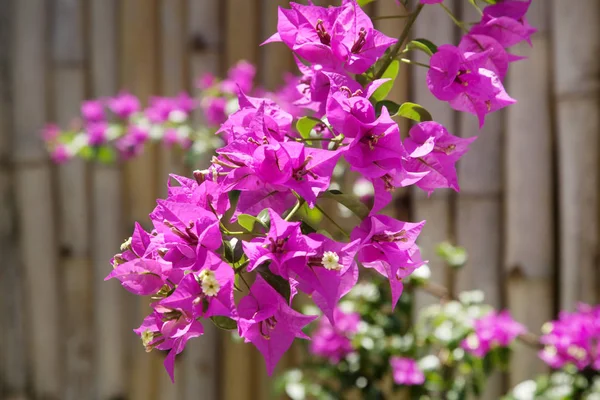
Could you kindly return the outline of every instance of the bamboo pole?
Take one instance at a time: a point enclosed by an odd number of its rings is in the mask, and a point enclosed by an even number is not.
[[[442,260],[435,255],[435,248],[439,243],[452,239],[454,235],[453,210],[453,201],[456,197],[454,193],[449,190],[437,190],[432,196],[415,187],[412,191],[412,207],[415,221],[424,220],[428,221],[419,237],[419,244],[421,248],[423,257],[428,260],[432,273],[432,281],[449,287],[447,269]],[[411,100],[423,106],[430,111],[435,120],[446,127],[450,133],[456,134],[456,113],[445,104],[436,99],[428,89],[426,81],[427,70],[419,67],[412,67],[412,96]],[[415,24],[414,37],[420,38],[425,37],[438,45],[449,43],[454,43],[455,27],[441,7],[425,7]],[[415,304],[416,310],[438,301],[426,294],[418,291],[415,295]],[[429,57],[419,52],[412,52],[408,57],[424,63],[429,63]],[[447,7],[452,7],[454,3],[446,1]]]
[[[125,338],[131,335],[129,328],[132,320],[126,320],[123,314],[125,294],[117,281],[103,282],[104,277],[110,272],[110,258],[117,252],[124,233],[122,227],[121,177],[119,166],[93,165],[92,172],[91,202],[92,206],[92,249],[94,293],[94,337],[95,341],[94,352],[95,391],[97,399],[104,400],[124,397],[126,393],[127,372]],[[88,33],[90,56],[88,83],[90,97],[114,95],[118,89],[118,39],[117,0],[90,0],[87,19],[89,23]]]
[[[594,0],[581,0],[574,6],[568,2],[553,0],[552,5],[554,80],[554,104],[557,128],[559,215],[558,243],[560,247],[559,277],[560,307],[573,310],[578,300],[596,304],[600,299],[600,275],[598,251],[600,244],[598,228],[599,224],[599,160],[600,102],[600,62],[595,55],[600,46],[600,29],[597,22],[600,17],[600,3]]]
[[[92,273],[89,255],[89,230],[87,182],[87,168],[84,160],[74,160],[70,163],[58,167],[59,237],[61,251],[60,268],[60,277],[62,284],[61,302],[64,315],[63,332],[65,367],[65,383],[62,398],[74,400],[93,397],[92,377],[93,319],[92,310]],[[83,33],[83,1],[59,0],[52,4],[51,16],[52,22],[52,77],[54,86],[52,91],[53,119],[62,127],[73,123],[72,119],[77,113],[84,97],[85,83]]]
[[[0,253],[3,257],[3,264],[0,270],[0,355],[0,395],[10,400],[25,400],[27,395],[26,390],[27,383],[25,325],[22,282],[23,277],[18,258],[18,249],[15,236],[16,230],[16,204],[14,196],[14,186],[11,150],[12,141],[10,136],[12,131],[13,123],[11,114],[13,110],[12,95],[10,84],[11,73],[10,68],[10,56],[12,49],[12,34],[10,21],[12,17],[13,4],[9,2],[0,11],[0,42],[5,44],[0,49],[0,212]]]
[[[159,19],[158,0],[131,0],[120,3],[121,41],[120,56],[121,86],[129,89],[144,102],[159,91],[159,53],[156,46],[159,40]],[[147,145],[142,154],[127,162],[125,166],[125,191],[127,216],[129,220],[126,225],[131,231],[134,221],[140,221],[144,226],[149,224],[148,215],[154,207],[157,196],[157,153],[155,145]],[[158,388],[158,374],[162,373],[162,362],[164,355],[157,352],[146,354],[136,337],[134,339],[137,343],[132,349],[133,365],[130,383],[130,395],[133,400],[145,400],[154,399]],[[150,313],[149,299],[137,297],[134,301],[135,305],[129,321],[141,322],[144,317]]]
[[[223,338],[224,358],[224,367],[221,387],[223,398],[227,400],[251,400],[257,397],[256,390],[268,388],[268,377],[263,373],[264,365],[259,362],[256,352],[250,345],[239,342],[234,342],[225,334]],[[227,69],[240,60],[245,60],[254,64],[258,62],[260,30],[259,14],[260,8],[259,0],[227,0],[225,4],[225,36],[226,40],[225,55],[225,65]],[[236,376],[236,384],[231,386],[229,376]],[[274,3],[269,7],[276,7]]]
[[[221,61],[222,50],[221,43],[223,38],[222,31],[221,8],[224,2],[216,2],[212,0],[188,0],[187,6],[188,21],[187,25],[189,49],[188,58],[190,65],[188,78],[192,85],[201,74],[206,73],[218,74]],[[187,344],[184,357],[185,391],[182,398],[192,400],[197,399],[199,393],[208,400],[213,400],[220,398],[218,376],[221,371],[220,366],[224,356],[220,351],[217,330],[211,323],[204,323],[205,331],[203,337],[191,341]],[[201,115],[197,112],[194,116],[194,123],[197,127],[201,122]]]
[[[468,263],[456,275],[456,290],[468,290],[479,289],[484,291],[487,303],[497,308],[503,305],[502,299],[503,233],[503,208],[504,178],[502,169],[504,153],[504,111],[487,115],[485,126],[479,131],[475,116],[459,112],[459,136],[466,137],[478,136],[477,140],[470,146],[470,151],[459,161],[458,172],[461,188],[456,207],[457,243],[466,248],[469,255]],[[499,398],[504,392],[501,374],[494,374],[488,382],[483,398]],[[481,17],[468,2],[461,2],[462,10],[458,10],[461,19],[465,21],[476,21]]]
[[[517,105],[507,110],[506,146],[504,168],[506,187],[505,207],[506,223],[504,235],[505,251],[504,269],[506,276],[507,305],[515,319],[525,324],[530,331],[538,332],[542,324],[553,317],[553,279],[555,271],[554,210],[553,186],[554,182],[551,113],[550,79],[551,69],[549,50],[548,6],[544,3],[533,2],[528,15],[531,24],[540,30],[532,37],[533,47],[524,44],[515,49],[518,54],[526,56],[527,60],[511,64],[507,80],[507,91],[519,101]],[[536,350],[518,343],[511,361],[509,383],[511,387],[537,373],[544,373],[547,369],[536,354]]]
[[[27,299],[26,306],[29,358],[31,366],[33,390],[38,397],[60,398],[61,394],[62,374],[62,362],[60,342],[60,326],[56,323],[60,318],[58,289],[54,210],[51,172],[39,134],[40,129],[46,121],[46,48],[47,9],[43,0],[34,0],[25,2],[14,2],[12,76],[14,102],[13,152],[15,159],[15,182],[21,256],[24,275],[24,287]]]

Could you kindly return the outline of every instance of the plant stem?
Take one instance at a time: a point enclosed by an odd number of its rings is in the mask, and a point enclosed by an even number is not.
[[[464,26],[464,23],[460,21],[455,17],[453,13],[447,6],[442,3],[439,3],[439,4],[458,27],[466,33],[468,33],[468,29]]]
[[[327,219],[337,227],[339,231],[347,237],[351,237],[350,236],[334,219],[330,216],[319,206],[315,204],[315,208],[321,212]]]
[[[299,198],[294,207],[290,212],[285,218],[285,221],[289,221],[294,215],[301,207],[304,203],[305,201],[306,200]]]
[[[382,16],[374,17],[370,18],[373,20],[377,20],[394,19],[398,19],[407,18],[411,16],[409,15],[391,15],[389,16]]]
[[[419,4],[413,13],[409,15],[405,26],[399,37],[397,42],[392,49],[385,60],[380,68],[374,76],[375,79],[380,79],[383,75],[386,70],[398,54],[408,36],[413,25],[424,6],[423,4]]]
[[[429,68],[431,67],[427,64],[421,63],[416,61],[404,58],[399,58],[399,61],[403,62],[407,64],[419,66],[430,69]]]

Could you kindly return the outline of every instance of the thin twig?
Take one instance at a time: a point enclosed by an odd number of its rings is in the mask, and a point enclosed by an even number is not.
[[[404,42],[407,38],[413,25],[424,6],[423,4],[419,4],[413,13],[409,17],[404,28],[399,37],[398,40],[390,52],[380,68],[375,74],[374,77],[376,79],[380,79],[389,66],[396,57],[400,51],[402,47]]]

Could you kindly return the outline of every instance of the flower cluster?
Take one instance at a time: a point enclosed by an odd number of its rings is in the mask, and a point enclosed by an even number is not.
[[[43,130],[42,135],[54,161],[58,163],[63,163],[76,156],[88,159],[97,159],[104,162],[110,162],[116,159],[126,160],[138,155],[143,151],[145,144],[152,140],[159,141],[169,147],[176,144],[183,148],[187,148],[191,145],[193,136],[189,124],[190,113],[196,108],[195,101],[184,93],[174,97],[152,97],[147,107],[142,109],[138,98],[128,92],[122,92],[116,96],[83,102],[81,108],[81,118],[74,120],[70,129],[63,131],[54,124],[47,125]]]
[[[506,92],[502,83],[510,62],[522,59],[508,53],[506,49],[522,41],[530,42],[530,36],[537,31],[527,23],[525,16],[532,1],[507,0],[487,7],[483,10],[481,21],[474,25],[461,40],[458,46],[446,45],[440,46],[437,51],[431,58],[427,79],[429,88],[433,95],[440,100],[448,102],[450,106],[456,110],[471,113],[477,116],[482,127],[486,115],[516,102]]]
[[[358,331],[360,319],[360,315],[355,312],[345,312],[337,307],[334,311],[335,327],[330,323],[328,319],[321,319],[318,328],[313,332],[312,339],[310,346],[310,352],[321,357],[327,358],[332,363],[338,363],[354,350],[351,339]]]
[[[217,83],[212,76],[204,76],[198,84],[210,93],[202,104],[210,121],[221,124],[217,132],[225,144],[215,152],[207,169],[194,171],[193,178],[171,176],[167,198],[158,200],[150,216],[152,228],[145,231],[139,224],[112,261],[114,269],[106,279],[117,278],[130,293],[152,297],[151,312],[136,331],[147,350],[169,350],[164,364],[172,378],[175,356],[183,350],[188,340],[203,334],[202,322],[208,320],[225,329],[235,329],[246,343],[252,343],[264,356],[269,374],[296,338],[310,339],[302,329],[317,317],[296,312],[290,305],[298,292],[307,294],[327,319],[320,329],[333,343],[315,342],[314,349],[332,359],[342,358],[348,350],[348,343],[340,333],[355,330],[353,316],[341,316],[336,305],[356,285],[361,267],[388,280],[392,310],[400,299],[404,283],[411,273],[424,264],[416,243],[425,221],[410,224],[379,213],[390,203],[395,188],[415,185],[430,194],[439,188],[459,189],[455,165],[475,138],[458,138],[429,118],[419,117],[403,140],[395,116],[406,116],[404,108],[384,99],[394,81],[383,77],[400,49],[396,41],[374,29],[373,24],[355,0],[343,0],[339,8],[291,3],[289,9],[279,8],[278,32],[266,42],[281,41],[295,53],[302,76],[272,96],[262,96],[253,87],[254,68],[245,63],[235,66],[226,80]],[[91,123],[109,125],[104,117],[105,103],[127,132],[137,118],[167,127],[185,121],[195,103],[184,95],[173,100],[155,99],[143,113],[132,97],[124,94],[115,99],[85,104],[86,142],[95,148],[106,144],[106,135],[92,134]],[[477,63],[467,51],[442,48],[433,56],[431,69],[440,73],[428,82],[449,98],[449,93],[473,95],[460,80],[464,79],[479,95],[502,85],[481,66],[489,52],[477,52]],[[371,209],[352,196],[330,191],[333,173],[337,165],[346,165],[363,176],[373,188],[374,196]],[[332,198],[349,207],[362,221],[348,234],[319,204],[324,197]],[[333,232],[318,230],[305,216],[313,209],[333,222]],[[469,67],[446,83],[449,73],[440,70],[441,66]],[[495,91],[491,96],[491,105],[488,111],[496,109],[502,95]],[[434,61],[450,52],[460,58],[456,61]],[[235,112],[229,113],[227,103],[235,98]],[[285,109],[272,99],[284,99]],[[129,134],[115,136],[123,141]],[[406,369],[398,363],[398,371]]]
[[[579,371],[589,368],[600,371],[600,306],[593,307],[585,304],[580,304],[576,312],[571,313],[564,311],[560,313],[558,320],[549,322],[542,327],[544,334],[541,338],[541,342],[546,347],[538,354],[551,368],[560,368],[570,364],[576,366]]]
[[[494,347],[507,347],[515,340],[517,336],[526,332],[526,328],[519,323],[513,320],[508,311],[504,311],[499,313],[493,311],[483,317],[474,321],[474,332],[462,341],[461,347],[472,354],[478,357],[484,357]]]

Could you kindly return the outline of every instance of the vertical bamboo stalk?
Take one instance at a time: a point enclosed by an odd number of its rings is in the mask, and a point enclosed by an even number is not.
[[[504,112],[496,112],[487,116],[484,128],[479,130],[475,116],[464,113],[459,113],[459,136],[467,137],[478,136],[477,140],[471,145],[471,150],[463,158],[459,164],[458,171],[461,187],[457,202],[457,243],[466,247],[469,257],[468,264],[457,273],[456,290],[466,290],[479,289],[484,291],[486,302],[497,308],[502,306],[502,271],[503,193],[503,178],[502,163],[504,151],[503,135],[504,129]],[[489,380],[483,398],[498,398],[503,394],[501,377],[498,373]],[[463,7],[461,19],[467,21],[476,21],[481,17],[468,2],[461,2]]]
[[[201,74],[209,72],[214,74],[218,74],[221,61],[221,45],[222,35],[221,30],[222,22],[220,17],[222,2],[216,2],[212,0],[188,0],[188,31],[190,48],[188,56],[190,61],[189,78],[192,83]],[[186,347],[184,359],[185,391],[182,398],[191,400],[196,399],[199,393],[208,400],[214,400],[219,398],[219,388],[218,379],[220,372],[220,360],[224,360],[224,355],[219,353],[219,339],[216,328],[209,323],[205,323],[205,332],[203,337],[189,342]],[[200,123],[201,118],[197,112],[195,116],[195,124]]]
[[[12,103],[12,91],[10,86],[11,76],[10,68],[12,45],[11,22],[13,5],[10,1],[0,11],[0,43],[5,43],[0,49],[0,234],[0,253],[3,257],[3,265],[0,269],[0,355],[0,396],[12,400],[24,400],[26,396],[27,375],[26,364],[26,345],[25,340],[23,294],[22,284],[23,276],[18,260],[16,237],[16,203],[14,197],[14,188],[11,149],[11,135],[13,123],[11,114],[13,110]]]
[[[437,190],[433,195],[427,196],[421,189],[413,188],[412,208],[414,212],[414,221],[424,220],[428,221],[419,237],[419,244],[424,258],[428,259],[432,274],[432,281],[444,285],[448,285],[446,267],[440,258],[435,256],[435,249],[437,244],[453,238],[453,209],[451,199],[455,197],[454,193],[449,190]],[[429,110],[435,120],[445,126],[451,134],[456,134],[456,113],[449,107],[435,98],[428,89],[426,81],[427,69],[414,67],[412,71],[412,100]],[[441,7],[425,7],[415,24],[414,36],[419,38],[425,37],[439,46],[446,43],[454,43],[455,27]],[[418,309],[438,301],[425,293],[417,292],[415,296],[415,307]],[[410,57],[427,64],[429,63],[429,57],[419,52],[412,52]],[[445,5],[452,8],[452,2],[446,0]]]
[[[103,282],[104,277],[110,272],[111,267],[109,261],[118,249],[123,236],[122,222],[121,183],[120,169],[116,166],[93,165],[92,170],[92,250],[94,291],[95,375],[96,397],[101,400],[115,399],[125,396],[127,377],[126,361],[125,330],[131,336],[128,325],[124,323],[123,308],[125,294],[117,281]],[[88,17],[89,25],[88,35],[90,52],[90,67],[88,79],[89,95],[95,97],[114,95],[118,88],[118,47],[117,39],[119,30],[117,16],[117,0],[90,0]]]
[[[188,89],[188,59],[186,51],[187,25],[186,15],[187,7],[185,0],[161,0],[160,7],[161,30],[160,35],[161,42],[160,51],[160,61],[161,91],[163,95],[173,96]],[[166,196],[167,188],[166,182],[170,173],[182,173],[182,152],[178,150],[177,145],[170,149],[162,147],[159,151],[159,172],[157,181],[160,197]]]
[[[225,27],[226,31],[225,66],[229,67],[239,60],[246,60],[253,63],[258,61],[258,49],[260,29],[259,24],[259,0],[227,0],[225,3]]]
[[[258,71],[260,73],[261,83],[268,89],[273,90],[283,83],[284,73],[291,70],[297,72],[293,59],[291,50],[282,43],[273,43],[261,47]],[[261,0],[261,14],[262,22],[258,25],[262,28],[258,42],[261,43],[277,31],[278,7],[289,8],[289,1],[285,0]]]
[[[41,0],[14,3],[12,75],[14,102],[14,121],[13,152],[16,163],[15,182],[21,249],[27,301],[26,313],[27,317],[28,347],[32,364],[33,389],[38,397],[60,398],[61,394],[62,374],[62,362],[60,342],[60,325],[56,323],[61,317],[59,309],[53,199],[52,192],[52,175],[39,134],[40,129],[46,121],[46,43],[47,15],[46,2]]]
[[[187,5],[185,0],[160,0],[160,67],[161,95],[173,96],[186,89],[188,85],[188,70],[186,48],[187,21],[186,16]],[[157,192],[161,198],[166,196],[168,174],[173,173],[181,173],[182,162],[178,159],[182,159],[182,153],[174,148],[169,149],[163,146],[158,150],[159,164],[159,170],[157,182]],[[180,355],[175,367],[176,383],[172,383],[166,371],[159,371],[158,394],[158,399],[182,399],[185,386],[185,374],[181,359],[186,357],[187,351]]]
[[[596,22],[600,16],[600,3],[594,0],[581,0],[576,7],[569,3],[553,0],[552,7],[554,76],[555,84],[555,111],[557,127],[559,190],[559,218],[558,242],[560,246],[560,308],[574,309],[578,300],[595,303],[600,299],[600,281],[599,254],[600,242],[598,229],[599,223],[599,143],[600,117],[598,113],[600,106],[600,60],[595,56],[600,48],[600,28]]]
[[[120,55],[121,77],[121,86],[129,89],[145,102],[159,90],[159,55],[156,44],[159,40],[158,27],[159,17],[157,0],[131,0],[120,3],[121,29],[121,50]],[[156,147],[147,145],[143,154],[125,164],[125,176],[127,215],[131,219],[127,224],[130,230],[134,221],[139,221],[143,224],[148,224],[148,213],[155,207],[157,180],[157,156]],[[157,386],[157,374],[161,373],[161,365],[164,355],[156,353],[148,355],[138,343],[132,350],[133,364],[130,392],[131,398],[135,400],[146,400],[155,398]],[[136,298],[135,312],[131,316],[131,321],[140,321],[150,313],[148,298]]]
[[[65,319],[63,335],[66,365],[64,399],[92,398],[92,363],[91,356],[93,343],[92,338],[92,274],[89,256],[88,200],[86,187],[87,169],[84,160],[76,160],[58,168],[59,186],[59,236],[61,252],[61,275],[63,292],[62,301]],[[59,0],[52,3],[52,54],[53,94],[53,118],[62,126],[68,126],[77,112],[84,95],[84,82],[85,78],[83,44],[83,16],[82,1],[74,0]]]
[[[226,41],[225,52],[225,64],[228,69],[239,60],[245,60],[255,64],[258,60],[259,46],[259,15],[260,5],[258,0],[226,0],[225,5],[225,35]],[[268,378],[258,369],[265,367],[258,362],[255,350],[247,344],[234,342],[225,334],[223,339],[224,357],[224,367],[221,388],[223,398],[227,400],[249,400],[256,398],[255,389],[268,387]],[[236,375],[237,385],[231,385],[228,377]],[[270,6],[275,7],[275,3]],[[252,384],[257,381],[257,385]]]
[[[527,60],[512,64],[509,71],[507,91],[520,102],[507,110],[506,146],[504,168],[506,186],[505,209],[506,223],[504,235],[507,305],[515,319],[523,323],[532,331],[538,331],[543,323],[551,319],[553,314],[553,282],[555,261],[554,254],[554,220],[552,136],[550,95],[549,30],[547,25],[548,7],[546,3],[534,2],[528,14],[529,21],[540,30],[532,39],[533,48],[524,44],[515,50],[520,54],[527,56]],[[536,356],[535,350],[518,343],[511,361],[509,383],[511,387],[522,381],[545,371],[545,366]]]

